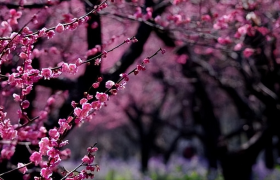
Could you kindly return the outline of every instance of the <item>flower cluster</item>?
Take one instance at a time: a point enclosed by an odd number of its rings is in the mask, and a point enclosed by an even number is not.
[[[33,112],[31,108],[35,104],[27,97],[35,88],[34,83],[41,82],[47,82],[55,78],[59,78],[63,74],[75,75],[83,64],[88,64],[93,63],[98,66],[102,59],[106,58],[113,50],[125,44],[134,43],[138,41],[135,37],[124,39],[122,43],[111,49],[107,50],[103,50],[104,46],[98,45],[90,49],[81,56],[73,56],[71,61],[58,62],[52,67],[48,65],[40,68],[34,65],[34,59],[39,58],[43,54],[47,52],[54,55],[59,54],[61,50],[54,46],[48,49],[39,49],[35,44],[42,40],[55,39],[55,35],[62,35],[68,31],[74,31],[80,26],[87,25],[91,13],[96,13],[102,10],[108,6],[105,0],[88,13],[77,18],[65,13],[63,21],[62,21],[49,28],[44,27],[34,30],[33,25],[37,23],[39,19],[37,14],[17,32],[15,30],[18,25],[18,21],[22,14],[20,10],[11,9],[6,20],[1,23],[0,30],[1,35],[0,42],[0,65],[16,64],[16,67],[0,75],[0,79],[3,97],[12,97],[18,106],[15,116],[18,118],[18,124],[8,118],[6,110],[0,106],[0,138],[7,143],[1,145],[1,154],[0,161],[5,159],[10,160],[13,156],[16,150],[16,145],[21,144],[25,144],[30,154],[29,158],[30,162],[26,164],[18,162],[16,169],[25,174],[25,178],[29,178],[29,172],[35,168],[29,169],[27,165],[34,164],[36,168],[40,168],[40,177],[35,177],[35,179],[42,179],[51,180],[54,172],[58,172],[58,167],[61,161],[70,157],[71,153],[69,149],[62,150],[69,143],[65,138],[66,134],[72,129],[75,124],[79,125],[87,121],[91,120],[95,112],[106,106],[110,95],[116,95],[119,90],[124,89],[131,73],[145,70],[144,64],[137,65],[137,68],[129,73],[122,73],[120,80],[116,82],[109,80],[105,82],[106,89],[104,92],[98,91],[93,94],[86,92],[84,97],[77,102],[72,101],[73,112],[65,119],[59,119],[57,127],[48,128],[44,127],[44,122],[50,114],[53,106],[57,103],[58,92],[53,94],[45,101],[46,103],[42,110]],[[71,180],[78,179],[93,178],[95,171],[99,171],[99,166],[94,163],[94,153],[98,150],[94,145],[88,149],[88,154],[83,157],[81,165],[87,167],[77,174],[76,171],[65,171],[65,179]],[[141,17],[147,20],[152,20],[153,8],[147,8],[145,14]],[[100,76],[91,86],[96,90],[100,87],[102,80]],[[151,56],[143,61],[145,64],[149,63]],[[56,3],[49,1],[49,6]],[[35,113],[36,117],[30,118]],[[97,27],[98,23],[93,26]],[[31,109],[32,114],[28,111]]]

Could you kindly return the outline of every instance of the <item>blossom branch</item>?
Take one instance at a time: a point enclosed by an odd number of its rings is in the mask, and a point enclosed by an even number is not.
[[[18,167],[9,171],[5,172],[1,174],[0,173],[0,177],[6,174],[10,173],[14,171],[28,166],[29,165],[33,164],[33,162],[29,162],[29,163],[22,165],[24,166]]]
[[[70,174],[71,176],[71,173],[75,172],[77,169],[84,165],[84,162],[81,162],[79,165],[69,172],[62,178],[60,179],[62,180],[66,179]]]

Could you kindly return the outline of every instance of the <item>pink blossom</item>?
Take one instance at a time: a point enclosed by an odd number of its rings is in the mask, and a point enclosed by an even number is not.
[[[145,58],[145,60],[144,58],[143,63],[148,64],[150,62],[149,57]]]
[[[52,46],[51,48],[50,46],[49,53],[54,54],[59,54],[59,51],[56,47]]]
[[[73,108],[77,107],[77,104],[74,100],[73,102],[72,100],[71,105]]]
[[[46,33],[49,40],[51,38],[55,35],[55,32],[52,30],[51,30]]]
[[[154,19],[154,21],[158,24],[160,24],[161,20],[161,16],[157,15]]]
[[[8,78],[8,83],[12,85],[15,84],[15,74],[13,73],[14,74],[10,74]]]
[[[14,93],[13,96],[15,101],[17,101],[17,102],[21,101],[21,99],[19,95]]]
[[[102,57],[105,58],[107,57],[108,52],[107,51],[103,51],[102,53]]]
[[[47,151],[47,155],[52,158],[56,158],[54,157],[59,156],[59,150],[56,149],[52,147],[48,149],[50,150]]]
[[[91,103],[92,108],[96,110],[100,109],[101,107],[101,103],[99,101],[95,101]]]
[[[247,58],[249,57],[254,53],[254,49],[248,48],[247,48],[243,51],[243,55]]]
[[[129,44],[131,40],[130,39],[130,38],[128,38],[125,40],[123,41],[128,44],[128,42]]]
[[[23,109],[27,109],[28,108],[30,104],[28,100],[24,100],[21,104],[21,106]]]
[[[35,163],[35,165],[37,165],[41,162],[42,158],[42,155],[38,152],[33,152],[29,159],[30,159],[30,161]]]
[[[248,29],[248,25],[247,24],[241,27],[237,29],[239,30],[237,30],[239,34],[244,35],[246,34]]]
[[[98,66],[99,65],[101,64],[101,58],[97,58],[99,59],[96,59],[94,65]]]
[[[93,98],[93,95],[87,94],[87,100],[89,100]]]
[[[115,84],[113,81],[110,80],[105,83],[105,87],[109,89],[113,87]]]
[[[40,119],[45,119],[47,116],[48,112],[46,111],[41,111],[40,114]]]
[[[136,69],[133,71],[134,75],[137,75],[139,72],[140,71]]]
[[[55,128],[54,129],[50,129],[49,132],[50,137],[56,140],[58,139],[60,135],[59,134],[58,130]]]
[[[66,120],[67,119],[59,119],[58,124],[60,125],[59,132],[60,134],[64,133],[65,130],[67,130],[71,129],[71,127]]]
[[[14,154],[15,150],[15,147],[13,146],[3,146],[2,150],[1,151],[1,158],[6,159],[11,159],[11,158]]]
[[[44,139],[43,137],[39,143],[40,150],[39,151],[42,155],[46,155],[46,154],[50,147],[50,141],[48,137],[44,137]]]
[[[81,106],[82,105],[88,101],[86,98],[82,98],[80,101]]]
[[[92,86],[92,87],[96,89],[97,88],[99,87],[99,82],[95,82],[97,83],[93,83]]]
[[[28,55],[26,53],[22,52],[19,54],[20,58],[25,59],[29,58],[28,57]]]
[[[34,57],[38,58],[41,54],[41,53],[38,49],[34,49],[32,53]]]
[[[52,170],[50,168],[46,167],[47,168],[42,168],[40,174],[43,178],[49,179],[52,174]]]
[[[201,18],[202,21],[211,21],[211,16],[207,14],[205,16],[204,14]]]
[[[109,92],[113,95],[117,95],[117,89],[111,89]]]
[[[142,65],[137,65],[136,67],[138,71],[144,71],[145,69],[146,68]]]
[[[232,42],[230,38],[228,37],[225,38],[219,37],[218,40],[219,43],[223,45],[230,44]]]
[[[70,141],[66,140],[61,142],[60,141],[59,147],[62,147],[70,143],[68,142]]]
[[[96,100],[97,99],[101,102],[106,102],[108,99],[108,95],[104,93],[101,93],[97,92],[95,98],[96,96]]]
[[[97,22],[93,22],[91,26],[92,29],[94,29],[98,27],[98,23]]]
[[[88,103],[83,103],[82,105],[82,109],[87,111],[91,110],[91,105]]]
[[[102,80],[102,77],[98,77],[97,80],[98,82],[102,82],[103,78]]]
[[[43,28],[40,30],[39,31],[39,35],[38,33],[39,37],[47,36],[46,35],[46,31],[47,29],[45,27]]]
[[[83,62],[81,58],[78,58],[75,63],[77,65],[75,66],[80,66]]]
[[[61,159],[59,155],[56,155],[56,156],[50,159],[49,163],[50,163],[49,167],[51,168],[55,168],[58,164],[59,166],[59,164],[61,161]],[[57,151],[59,152],[58,149]]]
[[[87,164],[91,164],[92,162],[90,158],[86,155],[82,158],[82,162]]]
[[[77,68],[76,64],[69,64],[69,73],[74,74],[76,73],[78,69]]]
[[[52,105],[55,101],[55,98],[54,97],[50,97],[49,99],[48,97],[47,104],[48,106]]]
[[[121,76],[125,81],[129,81],[129,78],[127,73],[124,73],[120,74],[120,78]]]
[[[29,94],[31,92],[33,85],[30,85],[28,86],[24,89],[22,90],[22,94],[25,95]]]
[[[237,51],[241,50],[242,46],[242,43],[239,43],[234,46],[234,50]]]
[[[96,147],[88,147],[87,150],[90,154],[91,153],[98,151],[98,148]]]
[[[64,26],[63,25],[59,23],[56,27],[55,30],[56,32],[60,33],[64,31]]]
[[[86,118],[84,117],[88,116],[88,112],[92,109],[91,104],[87,103],[84,103],[82,106],[82,110],[81,108],[77,108],[77,106],[74,110],[74,113],[77,117],[82,118]]]
[[[77,107],[74,109],[74,114],[79,117],[82,111],[82,109]]]
[[[143,17],[142,16],[142,12],[141,7],[136,7],[136,13],[134,15],[136,19]]]
[[[269,30],[265,27],[258,27],[257,29],[261,34],[265,36],[267,33],[268,35]]]
[[[185,64],[189,58],[190,57],[186,54],[181,54],[183,55],[178,56],[176,60],[176,62],[177,62],[181,64]]]
[[[17,166],[19,169],[20,167],[19,171],[24,174],[26,173],[28,169],[27,168],[23,163],[18,163]],[[21,167],[23,168],[20,168]]]
[[[78,26],[79,25],[78,22],[75,22],[71,24],[70,27],[71,30],[75,30]]]
[[[42,74],[43,77],[44,75],[44,79],[48,79],[48,80],[52,77],[52,73],[53,74],[51,69],[49,68],[42,68],[41,74]]]

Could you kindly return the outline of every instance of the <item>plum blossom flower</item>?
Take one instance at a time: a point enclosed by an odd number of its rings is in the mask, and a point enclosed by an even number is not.
[[[40,150],[38,151],[43,155],[45,155],[49,149],[50,147],[50,141],[48,137],[44,137],[44,139],[43,137],[39,143]]]
[[[24,174],[26,173],[28,169],[27,168],[23,163],[19,163],[18,162],[17,167],[20,168],[19,171]],[[22,168],[21,169],[21,167],[22,167]]]
[[[30,159],[30,161],[35,163],[35,165],[37,165],[41,162],[42,158],[42,155],[38,152],[33,152],[29,159]]]
[[[42,72],[41,73],[43,77],[44,75],[44,79],[48,79],[48,80],[52,77],[52,73],[53,74],[51,69],[49,68],[42,68]]]
[[[56,140],[58,139],[60,135],[59,134],[58,130],[55,128],[50,130],[49,129],[49,133],[50,137]]]
[[[234,46],[234,50],[237,51],[241,50],[242,46],[242,43],[239,43]]]
[[[137,65],[137,67],[136,67],[138,71],[144,71],[145,69],[146,68],[142,65]]]
[[[97,110],[101,108],[101,103],[98,101],[93,101],[91,104],[92,108],[96,110]]]
[[[63,25],[59,23],[56,27],[55,30],[56,32],[60,33],[64,31],[64,26]]]
[[[59,156],[59,150],[56,149],[52,147],[47,151],[47,155],[52,158],[56,158],[55,157]]]
[[[88,150],[87,151],[90,153],[92,153],[98,151],[98,148],[96,147],[90,147],[86,149]]]
[[[14,93],[13,96],[15,101],[19,102],[20,101],[21,101],[20,95]]]
[[[250,48],[246,48],[243,52],[243,55],[247,58],[251,56],[254,52],[254,49]]]
[[[59,119],[58,123],[60,126],[59,130],[58,130],[61,135],[67,128],[68,131],[71,127],[66,120],[67,119]]]
[[[125,81],[129,81],[129,78],[127,73],[122,73],[121,75],[120,73],[120,78],[121,76],[124,80]]]
[[[116,84],[112,81],[110,80],[105,83],[105,87],[109,89]]]
[[[96,96],[96,100],[97,99],[101,102],[106,102],[107,101],[109,96],[107,96],[109,95],[105,93],[101,93],[97,92],[95,98]]]
[[[92,162],[91,160],[86,154],[82,159],[83,162],[87,164],[93,163]]]
[[[74,74],[78,71],[76,64],[69,64],[69,73]]]
[[[40,174],[43,178],[49,179],[52,174],[52,170],[50,168],[46,167],[47,168],[42,168]]]
[[[6,159],[11,159],[11,158],[14,154],[15,150],[15,146],[4,146],[1,151],[1,158]]]
[[[95,82],[97,83],[93,83],[92,86],[92,87],[96,89],[97,88],[99,87],[99,82]]]
[[[46,33],[49,40],[51,38],[55,35],[55,32],[52,30],[51,30]]]
[[[77,108],[77,106],[74,110],[74,114],[80,118],[86,118],[84,117],[88,116],[88,112],[92,109],[91,104],[87,103],[84,103],[82,106],[82,110],[81,108]]]
[[[55,98],[54,97],[50,97],[49,99],[48,97],[47,104],[48,106],[52,105],[55,101]]]
[[[143,63],[148,64],[150,62],[149,57],[145,58],[145,60],[144,58]]]

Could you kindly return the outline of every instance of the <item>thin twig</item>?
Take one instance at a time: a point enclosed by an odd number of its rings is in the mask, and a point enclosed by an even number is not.
[[[18,167],[9,171],[5,172],[1,174],[0,173],[0,177],[6,174],[10,173],[14,171],[22,168],[32,164],[34,162],[30,162],[20,167]]]
[[[62,180],[66,179],[69,175],[75,171],[84,164],[83,162],[81,163],[74,169],[68,173],[62,178],[60,179]]]

